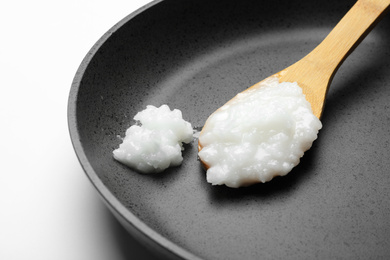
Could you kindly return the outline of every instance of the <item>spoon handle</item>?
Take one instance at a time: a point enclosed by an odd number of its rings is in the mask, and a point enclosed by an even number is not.
[[[322,114],[323,105],[328,88],[333,77],[340,65],[374,27],[390,8],[390,0],[358,0],[355,4],[320,44],[304,58],[279,73],[279,78],[280,82],[287,81],[296,81],[302,88],[309,101],[312,105],[314,114],[318,117]]]
[[[308,54],[307,59],[311,61],[318,61],[329,65],[324,67],[328,70],[328,74],[334,74],[337,69],[345,59],[360,43],[365,37],[376,25],[389,9],[390,4],[390,0],[359,0],[342,19],[324,40],[321,44],[310,53]]]

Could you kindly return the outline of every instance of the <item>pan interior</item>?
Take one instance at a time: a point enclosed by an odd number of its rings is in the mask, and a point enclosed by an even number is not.
[[[319,134],[319,138],[289,175],[267,183],[240,189],[233,189],[222,186],[214,187],[206,182],[205,173],[197,159],[197,140],[185,147],[183,165],[155,175],[143,175],[135,172],[113,160],[112,152],[121,142],[120,137],[133,122],[132,117],[147,106],[167,104],[182,111],[184,119],[196,126],[202,126],[209,115],[237,93],[300,59],[317,45],[352,5],[353,1],[289,1],[285,0],[265,1],[250,0],[234,1],[171,1],[167,0],[156,4],[128,21],[118,28],[95,50],[79,81],[75,118],[83,153],[92,167],[87,174],[99,178],[107,189],[133,214],[164,237],[199,257],[210,259],[308,258],[313,256],[320,258],[390,256],[390,250],[388,217],[390,213],[390,178],[388,170],[390,166],[389,148],[390,132],[389,102],[390,98],[390,19],[385,18],[346,61],[335,77],[331,86],[322,120],[324,127]],[[115,198],[107,197],[107,202]]]

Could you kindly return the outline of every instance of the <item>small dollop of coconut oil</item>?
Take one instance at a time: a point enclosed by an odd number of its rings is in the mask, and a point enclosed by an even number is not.
[[[122,142],[117,149],[113,151],[114,158],[120,162],[142,173],[154,173],[161,172],[170,167],[177,166],[181,164],[183,160],[182,154],[182,150],[184,150],[183,143],[189,144],[193,139],[193,130],[191,124],[183,119],[181,110],[175,109],[171,111],[168,105],[163,105],[158,108],[149,104],[146,109],[136,114],[134,118],[138,123],[132,126],[126,130],[126,134]]]
[[[207,181],[214,185],[225,185],[234,188],[251,185],[255,183],[269,181],[276,176],[282,176],[287,174],[298,164],[305,151],[311,147],[313,142],[317,138],[318,132],[322,127],[320,120],[313,114],[310,103],[306,100],[301,88],[295,83],[284,82],[279,84],[278,78],[274,77],[265,80],[238,95],[215,112],[208,118],[199,138],[200,151],[198,155],[207,169]]]

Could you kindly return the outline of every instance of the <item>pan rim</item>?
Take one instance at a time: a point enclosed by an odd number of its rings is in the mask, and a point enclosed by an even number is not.
[[[100,48],[111,36],[114,33],[124,25],[129,22],[140,14],[165,0],[154,0],[131,13],[125,17],[113,26],[104,34],[97,41],[86,54],[78,68],[73,79],[69,93],[67,108],[67,113],[68,129],[72,145],[78,160],[83,170],[103,201],[110,210],[124,227],[132,234],[134,238],[138,240],[149,249],[153,249],[168,256],[175,256],[184,259],[198,260],[199,258],[188,251],[167,239],[146,224],[139,218],[125,207],[112,193],[103,183],[91,165],[85,154],[78,130],[77,115],[77,96],[80,86],[81,80],[89,64],[94,56]],[[121,223],[123,219],[127,223]]]

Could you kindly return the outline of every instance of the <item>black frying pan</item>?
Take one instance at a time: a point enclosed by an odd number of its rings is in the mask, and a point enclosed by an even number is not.
[[[390,71],[390,17],[386,17],[361,44],[342,66],[336,75],[330,88],[322,121],[324,126],[310,151],[306,153],[300,164],[287,177],[279,177],[268,183],[237,189],[211,185],[206,182],[205,173],[197,159],[197,142],[187,145],[182,166],[154,175],[142,175],[120,164],[112,158],[112,151],[118,146],[126,128],[133,124],[132,117],[149,104],[157,106],[164,104],[182,110],[184,118],[196,126],[202,126],[209,115],[237,93],[300,59],[317,45],[353,5],[353,1],[305,0],[167,0],[156,1],[127,17],[112,28],[94,46],[83,61],[74,79],[69,98],[69,128],[76,153],[86,173],[113,213],[130,232],[160,257],[195,259],[286,259],[383,258],[390,257]]]

